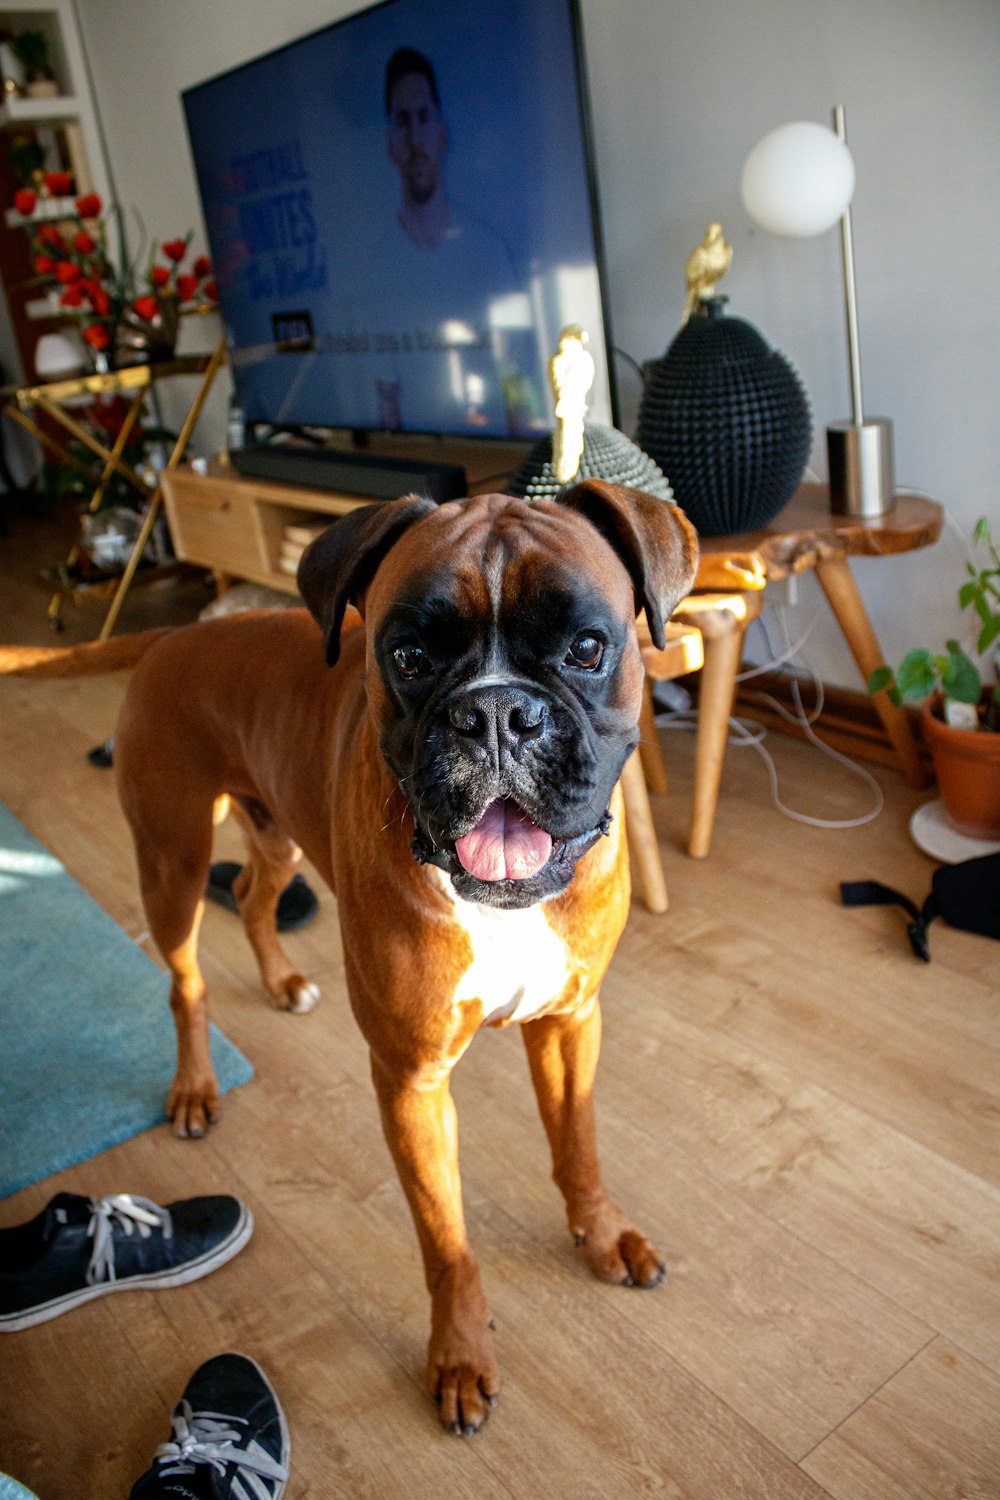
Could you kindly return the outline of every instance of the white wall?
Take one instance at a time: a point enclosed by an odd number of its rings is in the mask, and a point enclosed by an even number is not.
[[[614,332],[618,346],[639,361],[661,354],[676,330],[684,293],[683,263],[710,219],[720,218],[736,253],[726,284],[731,313],[748,319],[794,362],[810,394],[817,433],[812,465],[825,478],[824,423],[849,414],[849,398],[837,231],[813,241],[777,241],[752,227],[737,195],[740,166],[749,147],[774,124],[807,117],[828,124],[831,105],[843,102],[858,173],[854,217],[866,410],[894,420],[897,481],[942,500],[966,535],[983,512],[1000,528],[1000,251],[1000,6],[993,0],[654,0],[582,0]],[[170,237],[202,223],[179,102],[179,90],[358,8],[351,0],[169,0],[77,0],[119,199],[138,208],[152,235]],[[961,628],[954,596],[962,575],[962,544],[948,533],[935,549],[883,562],[859,559],[854,570],[886,655],[894,661],[912,644],[938,645]],[[824,679],[857,687],[858,674],[811,578],[803,589],[794,628],[819,612],[810,651]],[[625,430],[632,431],[638,400],[637,379],[623,360],[618,367]]]

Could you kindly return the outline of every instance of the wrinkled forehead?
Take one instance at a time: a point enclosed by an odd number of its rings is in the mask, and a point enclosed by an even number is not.
[[[366,600],[366,615],[372,628],[392,609],[420,607],[433,597],[447,599],[469,618],[487,619],[522,618],[535,607],[596,601],[623,621],[635,617],[632,580],[612,547],[583,516],[547,501],[528,502],[494,494],[441,506],[406,531],[396,542],[377,571]]]

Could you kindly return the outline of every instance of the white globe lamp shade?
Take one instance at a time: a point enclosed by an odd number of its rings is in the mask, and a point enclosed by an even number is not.
[[[794,122],[779,127],[765,135],[749,152],[741,174],[741,194],[748,213],[760,227],[780,237],[803,238],[822,234],[839,221],[850,203],[855,188],[855,170],[852,156],[845,143],[830,129],[812,122]]]

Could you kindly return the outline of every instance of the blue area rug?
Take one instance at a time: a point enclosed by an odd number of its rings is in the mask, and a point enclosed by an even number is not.
[[[168,1002],[169,979],[25,828],[0,804],[0,1198],[163,1122],[165,1097],[176,1066],[175,1030]],[[253,1075],[250,1063],[215,1026],[211,1026],[211,1049],[222,1092],[246,1082]]]
[[[0,1500],[38,1500],[37,1496],[11,1477],[0,1473]]]

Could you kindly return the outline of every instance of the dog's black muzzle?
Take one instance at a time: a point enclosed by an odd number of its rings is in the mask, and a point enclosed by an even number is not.
[[[428,708],[418,729],[415,772],[400,781],[415,817],[413,852],[420,861],[437,865],[451,876],[455,890],[466,899],[499,907],[524,907],[565,890],[580,858],[610,827],[609,801],[624,761],[620,748],[601,741],[579,706],[565,704],[528,682],[472,681]],[[489,805],[501,800],[511,804],[552,837],[552,852],[542,870],[524,879],[480,880],[464,867],[456,851],[456,842],[475,827]]]

